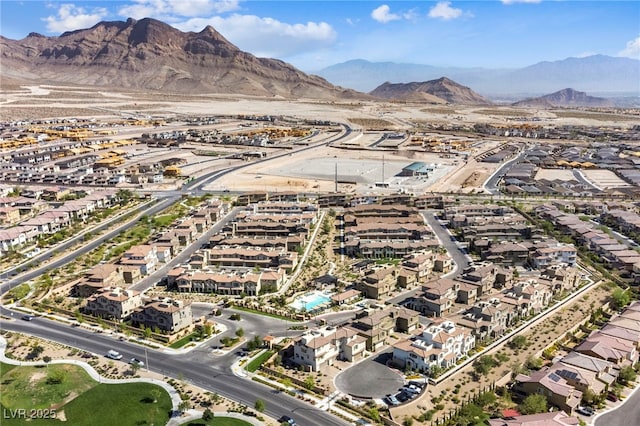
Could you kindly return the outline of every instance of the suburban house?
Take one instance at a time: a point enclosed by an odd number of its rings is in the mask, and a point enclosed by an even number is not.
[[[157,328],[166,332],[174,333],[190,326],[193,321],[191,306],[190,302],[180,301],[168,298],[158,298],[144,304],[144,306],[139,307],[132,313],[131,318],[132,322],[137,325],[143,324],[147,327],[153,329]]]
[[[329,326],[305,332],[305,333],[295,340],[293,347],[293,354],[292,361],[299,365],[305,366],[312,371],[321,371],[322,367],[332,365],[337,360],[342,360],[352,362],[362,358],[366,347],[366,338],[358,334],[357,331],[350,327],[343,327],[337,328]]]
[[[98,292],[90,296],[86,300],[86,304],[83,309],[85,313],[98,317],[111,318],[117,320],[127,319],[142,303],[140,292],[130,290],[126,290],[119,287],[106,287]]]
[[[439,317],[446,313],[450,312],[451,308],[458,297],[458,293],[461,283],[450,279],[442,278],[441,279],[427,283],[422,287],[423,293],[419,296],[417,296],[408,302],[407,307],[411,308],[428,316],[434,316]]]
[[[570,384],[566,379],[556,373],[555,370],[549,367],[545,367],[540,370],[532,372],[530,375],[518,374],[515,379],[514,390],[519,393],[527,395],[536,394],[541,394],[545,396],[549,403],[572,415],[581,402],[583,393]]]
[[[447,320],[438,320],[433,322],[419,335],[411,339],[400,341],[393,345],[393,362],[402,368],[424,372],[428,372],[434,365],[445,369],[454,365],[458,360],[466,355],[475,345],[475,337],[468,331]]]
[[[157,247],[154,245],[137,245],[132,247],[123,254],[120,260],[120,264],[139,268],[142,275],[147,275],[153,273],[156,269],[158,261],[157,254]]]

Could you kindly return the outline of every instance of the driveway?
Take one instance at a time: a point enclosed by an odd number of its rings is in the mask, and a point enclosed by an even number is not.
[[[335,385],[341,392],[349,394],[355,397],[372,398],[381,398],[387,394],[395,392],[404,385],[404,378],[396,371],[391,369],[386,366],[386,361],[392,358],[392,349],[388,349],[355,365],[340,373],[335,379]]]

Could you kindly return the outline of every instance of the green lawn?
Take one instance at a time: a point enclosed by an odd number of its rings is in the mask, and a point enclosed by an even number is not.
[[[259,369],[262,364],[272,356],[274,352],[272,351],[267,351],[262,354],[256,358],[251,361],[246,367],[246,370],[250,372],[254,372],[258,369]]]
[[[69,403],[64,408],[67,419],[67,424],[87,424],[88,420],[92,426],[131,425],[141,425],[145,424],[164,425],[169,420],[172,407],[169,395],[159,386],[147,383],[129,383],[125,384],[100,384]],[[158,400],[154,403],[153,389],[158,389]]]
[[[54,409],[57,415],[66,417],[66,426],[101,425],[136,425],[149,424],[164,425],[168,421],[172,407],[169,395],[159,386],[146,383],[108,384],[100,384],[95,381],[80,367],[69,364],[53,364],[46,367],[23,367],[0,364],[0,411],[5,414],[2,419],[2,426],[25,425],[43,425],[60,424],[60,420],[48,419],[27,419],[15,417],[16,410],[23,409],[28,414],[33,409],[49,410]]]
[[[206,422],[202,420],[198,420],[185,423],[181,426],[251,426],[251,423],[246,422],[246,421],[234,418],[226,417],[215,415],[213,420]]]
[[[196,333],[192,333],[176,341],[169,345],[170,348],[177,349],[181,348],[186,345],[192,342],[195,337],[196,337]]]

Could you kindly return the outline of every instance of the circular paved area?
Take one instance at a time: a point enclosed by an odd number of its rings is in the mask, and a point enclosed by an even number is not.
[[[381,398],[387,394],[396,392],[404,383],[404,378],[396,371],[387,367],[385,364],[387,360],[391,358],[391,352],[384,352],[359,363],[336,375],[335,382],[337,389],[344,393],[357,397]]]

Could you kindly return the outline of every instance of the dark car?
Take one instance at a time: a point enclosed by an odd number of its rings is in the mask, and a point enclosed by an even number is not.
[[[32,321],[35,317],[31,315],[24,315],[22,318],[23,320],[28,321]]]
[[[403,391],[397,394],[396,395],[396,399],[401,403],[403,403],[411,399],[411,394]]]
[[[286,423],[292,426],[296,426],[296,423],[294,419],[288,416],[283,416],[278,420],[280,424]]]
[[[619,399],[619,397],[614,393],[608,393],[606,399],[613,402],[617,402]]]

